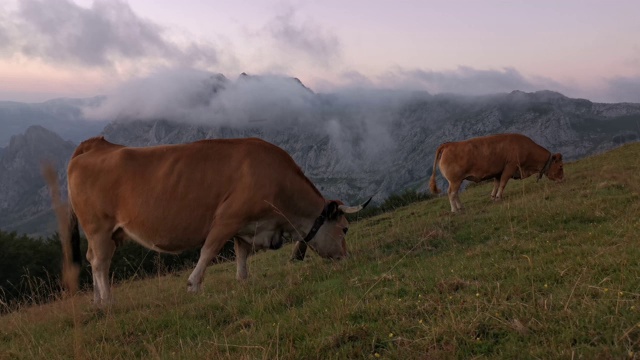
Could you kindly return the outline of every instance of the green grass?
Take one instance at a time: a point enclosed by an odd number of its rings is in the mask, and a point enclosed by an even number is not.
[[[271,359],[410,359],[485,358],[508,359],[553,359],[558,358],[609,359],[638,358],[640,342],[640,144],[631,144],[602,155],[566,165],[566,181],[560,184],[532,179],[509,182],[502,203],[490,202],[491,183],[471,187],[460,196],[467,209],[463,214],[450,215],[448,200],[443,197],[410,205],[354,224],[347,236],[352,258],[341,262],[325,261],[312,254],[302,263],[289,263],[290,245],[280,251],[261,253],[249,259],[250,278],[245,282],[235,281],[235,263],[215,265],[208,269],[202,293],[195,295],[185,293],[188,271],[154,279],[126,282],[115,287],[116,305],[104,311],[93,308],[88,294],[36,307],[27,307],[0,318],[0,358],[34,359],[102,358]]]

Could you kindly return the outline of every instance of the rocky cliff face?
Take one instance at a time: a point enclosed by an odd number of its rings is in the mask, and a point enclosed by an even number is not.
[[[0,158],[0,228],[8,230],[19,230],[29,233],[50,232],[52,228],[51,205],[48,190],[45,185],[41,172],[41,166],[44,161],[50,162],[59,169],[62,178],[66,163],[75,148],[73,143],[65,141],[56,134],[40,126],[32,126],[22,135],[14,136]]]

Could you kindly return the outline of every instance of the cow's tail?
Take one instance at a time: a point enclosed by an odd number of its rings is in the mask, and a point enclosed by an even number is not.
[[[58,223],[59,235],[63,251],[62,280],[64,287],[72,294],[77,292],[79,288],[79,274],[81,265],[80,242],[80,237],[77,218],[75,213],[71,205],[62,201],[60,194],[60,188],[57,173],[54,167],[51,163],[45,163],[42,168],[43,174],[49,188],[52,200],[52,204]]]
[[[432,174],[430,178],[429,187],[433,194],[437,194],[441,191],[437,188],[436,177],[436,173],[439,161],[442,155],[442,153],[446,144],[441,144],[437,149],[436,151],[433,168]]]

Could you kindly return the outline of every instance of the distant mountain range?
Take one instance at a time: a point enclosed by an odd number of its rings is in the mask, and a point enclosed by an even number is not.
[[[355,90],[349,93],[315,94],[296,79],[292,79],[295,103],[288,102],[292,96],[255,98],[250,94],[269,94],[269,83],[265,81],[260,91],[243,92],[240,79],[234,83],[218,76],[215,80],[215,91],[204,86],[198,102],[189,101],[179,116],[131,118],[124,115],[108,123],[100,132],[110,141],[131,146],[149,146],[161,144],[190,142],[206,138],[260,137],[286,149],[326,197],[356,202],[374,194],[377,201],[407,189],[426,190],[426,180],[430,176],[435,148],[441,143],[494,133],[511,132],[524,133],[553,152],[561,152],[568,161],[605,151],[640,138],[640,104],[601,104],[582,99],[573,99],[551,91],[528,93],[517,91],[506,94],[473,97],[450,95],[432,95],[422,92]],[[54,160],[64,181],[65,165],[75,145],[51,131],[38,126],[27,129],[23,135],[14,135],[6,148],[0,151],[0,228],[33,234],[45,234],[54,230],[47,191],[39,174],[40,163],[44,157]],[[191,119],[188,110],[197,107],[198,121]],[[210,121],[201,117],[210,110]],[[242,106],[237,107],[238,96],[242,97]],[[224,92],[234,93],[235,98]]]
[[[55,132],[65,139],[78,142],[101,131],[109,121],[87,121],[83,115],[83,109],[97,106],[103,101],[104,96],[84,99],[57,99],[39,103],[24,103],[8,101],[0,101],[0,149],[8,145],[11,136],[24,133],[30,125],[39,125]]]

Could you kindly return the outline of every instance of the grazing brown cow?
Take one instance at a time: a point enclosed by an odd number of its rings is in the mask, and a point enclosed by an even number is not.
[[[68,232],[75,254],[79,251],[78,222],[84,230],[88,240],[87,258],[92,267],[95,303],[110,303],[109,267],[117,244],[124,240],[131,240],[156,251],[174,253],[201,246],[200,258],[188,281],[188,290],[194,292],[200,288],[205,269],[229,239],[234,239],[238,279],[247,278],[247,256],[258,250],[280,248],[283,243],[283,233],[292,234],[293,238],[307,244],[322,257],[339,259],[348,255],[345,240],[348,224],[344,214],[361,210],[366,204],[353,207],[325,199],[284,150],[260,139],[204,140],[189,144],[134,148],[115,145],[98,136],[83,142],[76,148],[68,167],[68,192],[70,203],[70,219]]]
[[[435,179],[438,165],[442,174],[449,182],[448,194],[452,213],[463,209],[458,193],[463,180],[478,182],[490,179],[494,179],[494,186],[491,195],[492,199],[499,200],[509,179],[523,179],[538,173],[538,180],[545,174],[550,180],[559,181],[563,179],[563,165],[561,153],[553,154],[524,135],[518,134],[500,134],[480,137],[458,142],[450,142],[442,144],[437,148],[432,174],[430,180],[430,188],[433,193],[439,193]]]

